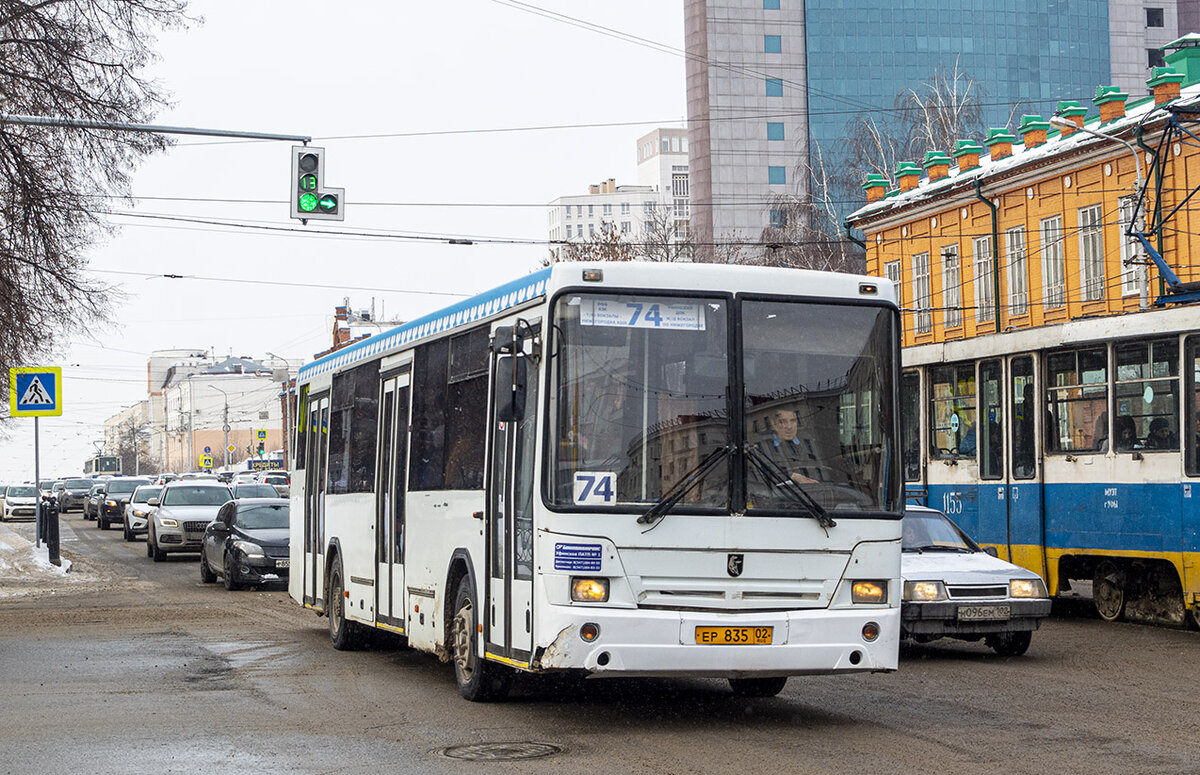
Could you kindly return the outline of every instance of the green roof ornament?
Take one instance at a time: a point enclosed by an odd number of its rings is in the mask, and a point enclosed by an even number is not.
[[[923,166],[926,170],[933,166],[940,165],[949,165],[951,161],[950,157],[940,151],[930,151],[925,154]]]
[[[1150,77],[1146,82],[1149,87],[1154,87],[1164,83],[1182,83],[1185,78],[1184,74],[1176,71],[1170,67],[1156,67],[1151,68]]]
[[[953,156],[956,158],[969,154],[981,154],[983,149],[980,145],[973,143],[970,139],[965,140],[961,139],[956,141]]]
[[[899,178],[908,175],[915,175],[919,176],[921,173],[921,167],[915,163],[910,161],[903,162],[900,162],[896,168],[895,177]]]
[[[1009,133],[1006,128],[992,128],[988,130],[988,134],[984,144],[990,148],[991,146],[1002,143],[1013,143],[1016,139],[1015,135]]]
[[[1050,126],[1048,121],[1043,120],[1041,116],[1037,115],[1023,115],[1018,130],[1019,134],[1023,135],[1033,131],[1044,131],[1048,130]]]
[[[1115,101],[1125,102],[1129,97],[1128,93],[1122,92],[1118,86],[1098,86],[1096,95],[1092,103],[1099,105]]]

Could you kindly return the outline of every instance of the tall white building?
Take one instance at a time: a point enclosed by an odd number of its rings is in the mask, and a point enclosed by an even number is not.
[[[614,177],[590,186],[586,195],[560,197],[549,204],[549,236],[552,241],[584,242],[607,229],[615,229],[629,241],[636,241],[657,225],[669,224],[676,239],[685,239],[690,233],[690,193],[688,163],[688,131],[684,129],[659,128],[640,138],[637,143],[637,184],[617,185]]]

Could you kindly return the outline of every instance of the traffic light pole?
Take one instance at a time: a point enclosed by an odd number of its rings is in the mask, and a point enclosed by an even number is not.
[[[312,140],[311,136],[305,136],[187,127],[120,122],[111,122],[53,117],[42,117],[0,114],[0,123],[75,128],[106,129],[116,131],[127,131],[153,133],[223,137],[246,139],[255,139],[289,141],[307,144]]]

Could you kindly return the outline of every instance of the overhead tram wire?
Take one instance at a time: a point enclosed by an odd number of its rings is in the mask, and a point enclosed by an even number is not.
[[[117,270],[91,269],[90,272],[141,277],[145,279],[159,278],[164,279],[194,280],[254,285],[265,285],[275,287],[293,287],[340,291],[344,290],[377,292],[382,293],[401,293],[458,298],[466,298],[472,294],[410,289],[396,289],[360,286],[334,285],[327,283],[302,283],[287,281],[265,280],[255,280],[243,278],[223,277],[168,273],[152,273]]]

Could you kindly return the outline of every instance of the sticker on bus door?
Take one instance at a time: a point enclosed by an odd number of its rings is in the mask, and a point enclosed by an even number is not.
[[[615,472],[576,472],[574,478],[574,504],[579,505],[612,505],[616,502],[615,493]]]

